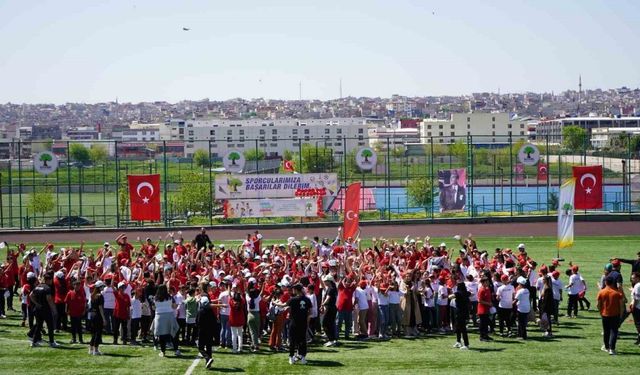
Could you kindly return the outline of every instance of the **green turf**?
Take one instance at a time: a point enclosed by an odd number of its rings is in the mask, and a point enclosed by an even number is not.
[[[521,342],[514,339],[498,339],[491,343],[479,343],[477,332],[470,333],[471,351],[465,352],[450,348],[455,341],[454,337],[437,335],[413,340],[395,339],[389,342],[362,342],[349,341],[338,348],[310,347],[308,366],[288,365],[286,354],[272,354],[264,350],[260,353],[235,355],[226,349],[215,353],[214,371],[219,372],[243,372],[252,374],[299,373],[402,373],[413,374],[436,373],[566,373],[580,371],[598,372],[635,373],[640,362],[640,347],[634,345],[635,329],[629,318],[623,325],[618,346],[618,356],[612,357],[600,351],[601,342],[599,314],[594,311],[580,312],[578,320],[562,319],[553,339],[543,339],[541,334],[533,325],[529,326],[529,341]],[[0,373],[106,373],[148,373],[183,374],[191,364],[197,352],[192,348],[183,348],[184,358],[174,359],[169,353],[167,358],[159,358],[153,348],[136,348],[106,345],[102,346],[103,357],[88,356],[86,346],[68,345],[69,334],[56,335],[59,342],[64,343],[64,349],[37,348],[29,349],[17,313],[10,313],[8,320],[0,320]],[[579,265],[589,287],[588,296],[595,308],[596,283],[599,278],[603,264],[612,256],[633,258],[640,249],[640,236],[577,238],[575,247],[560,254],[565,258],[562,269],[571,261]],[[477,239],[481,248],[490,250],[496,247],[516,247],[518,243],[525,242],[530,255],[541,263],[548,263],[555,255],[554,238],[491,237]],[[198,374],[207,373],[201,360],[193,373]],[[623,265],[623,277],[627,282],[629,274],[629,267]],[[434,243],[443,241],[453,244],[453,239],[435,238]],[[226,245],[236,245],[239,241],[225,241]],[[87,246],[97,248],[99,242]],[[562,308],[566,308],[566,301],[562,301]]]

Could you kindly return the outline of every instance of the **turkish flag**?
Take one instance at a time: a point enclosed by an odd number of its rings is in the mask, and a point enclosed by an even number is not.
[[[131,220],[141,221],[143,220],[156,221],[161,220],[160,185],[160,174],[154,174],[152,175],[128,175],[129,198],[130,202]]]
[[[359,212],[361,188],[361,183],[354,183],[348,186],[346,192],[344,213],[343,234],[343,239],[354,238],[359,230]]]
[[[537,179],[540,180],[547,180],[548,178],[548,164],[547,164],[540,162],[539,162],[537,166]]]
[[[295,168],[295,165],[293,161],[291,160],[283,160],[283,167],[284,171],[290,172],[294,172]]]
[[[574,205],[575,209],[597,209],[602,208],[603,177],[602,166],[598,164],[597,166],[573,167],[573,175],[576,179],[575,190],[575,201]]]

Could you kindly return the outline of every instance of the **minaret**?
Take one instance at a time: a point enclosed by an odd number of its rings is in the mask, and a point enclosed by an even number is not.
[[[580,107],[582,96],[582,88],[581,73],[579,76],[579,86],[578,97],[577,112],[578,117],[580,114]]]

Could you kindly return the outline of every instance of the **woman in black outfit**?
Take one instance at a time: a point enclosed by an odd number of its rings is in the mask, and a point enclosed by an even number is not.
[[[328,275],[323,278],[323,280],[326,290],[321,306],[323,312],[324,310],[324,317],[322,323],[323,328],[328,340],[325,346],[334,346],[337,342],[336,320],[337,310],[337,288],[332,276]]]
[[[541,293],[541,297],[539,302],[540,316],[540,321],[547,321],[545,336],[548,337],[552,337],[552,330],[551,317],[554,312],[554,303],[551,279],[549,276],[544,276],[543,282],[543,289]]]
[[[457,284],[457,291],[449,298],[455,298],[456,307],[455,324],[455,329],[457,341],[454,347],[458,347],[463,350],[468,349],[469,344],[467,328],[467,323],[469,318],[470,306],[469,294],[463,281],[459,281]],[[460,343],[462,339],[463,343]]]
[[[104,287],[104,283],[101,281],[97,281],[91,295],[91,307],[89,311],[91,324],[90,323],[91,331],[91,337],[89,355],[103,355],[99,350],[99,346],[102,340],[102,333],[104,326],[104,322],[106,321],[104,313],[104,299],[101,292]]]

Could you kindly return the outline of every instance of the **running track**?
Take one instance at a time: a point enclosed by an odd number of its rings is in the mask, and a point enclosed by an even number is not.
[[[468,223],[454,224],[410,224],[362,226],[362,237],[404,238],[407,234],[413,237],[423,237],[427,235],[434,237],[447,237],[457,234],[465,235],[471,233],[475,236],[555,236],[557,228],[556,222],[536,222],[532,223],[508,223],[472,224]],[[78,242],[82,240],[92,243],[106,241],[112,241],[120,232],[112,230],[104,231],[97,230],[91,231],[62,231],[49,233],[29,232],[0,233],[0,241],[6,241],[12,243]],[[575,222],[575,236],[599,236],[640,235],[640,221],[625,221],[623,222]],[[290,236],[300,239],[304,236],[335,237],[337,230],[337,227],[323,228],[289,228],[267,229],[260,231],[266,239],[284,239]],[[246,234],[253,231],[255,227],[248,226],[244,229],[224,229],[208,228],[207,232],[214,242],[219,243],[226,240],[236,240],[246,238]],[[134,229],[122,230],[128,234],[130,241],[135,242],[137,236],[143,238],[150,237],[155,241],[160,236],[164,237],[169,230],[165,229],[159,230],[150,228],[145,231]],[[184,238],[191,239],[197,234],[198,228],[182,230]]]

